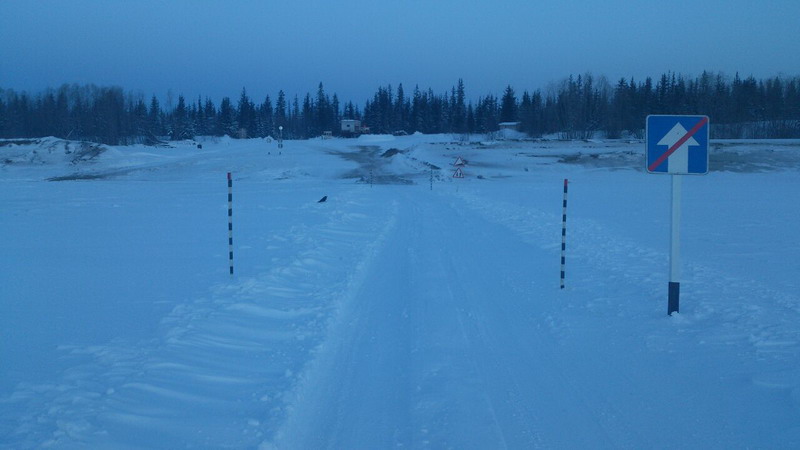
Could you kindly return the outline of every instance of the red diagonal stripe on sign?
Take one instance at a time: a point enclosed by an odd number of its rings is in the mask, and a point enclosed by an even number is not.
[[[708,121],[708,117],[702,117],[700,121],[679,140],[663,154],[652,164],[648,168],[649,171],[653,171],[659,166],[670,156],[679,148],[690,138],[700,130]]]

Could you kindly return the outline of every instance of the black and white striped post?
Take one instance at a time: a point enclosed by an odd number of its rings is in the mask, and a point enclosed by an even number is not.
[[[560,286],[561,290],[565,288],[565,261],[566,239],[566,231],[567,209],[568,183],[568,179],[564,179],[563,198],[562,227],[561,259]]]
[[[228,191],[228,229],[229,251],[229,268],[230,276],[232,277],[234,273],[233,248],[232,221],[232,179],[231,174],[230,172],[227,173]]]

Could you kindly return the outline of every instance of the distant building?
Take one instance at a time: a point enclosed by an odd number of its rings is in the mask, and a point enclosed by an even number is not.
[[[360,120],[350,119],[342,119],[341,122],[341,130],[344,135],[350,135],[361,134],[362,131],[361,122]]]
[[[498,124],[499,131],[498,132],[498,139],[513,139],[518,138],[520,134],[519,131],[521,123],[522,122],[517,121],[513,122],[502,122]]]
[[[519,129],[521,122],[517,121],[515,122],[502,122],[498,124],[499,129],[502,130],[508,130],[519,131]]]

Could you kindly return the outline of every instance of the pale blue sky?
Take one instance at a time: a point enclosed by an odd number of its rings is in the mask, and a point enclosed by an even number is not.
[[[339,1],[289,0],[242,1],[68,0],[0,0],[0,87],[34,92],[66,83],[117,85],[129,91],[165,98],[168,90],[189,97],[208,96],[218,104],[223,95],[237,99],[243,85],[257,102],[283,88],[290,96],[316,92],[320,80],[328,92],[361,105],[381,85],[402,83],[409,94],[415,85],[442,93],[463,77],[470,99],[490,93],[499,95],[509,83],[519,92],[542,88],[569,75],[587,72],[605,76],[613,83],[621,77],[656,77],[669,70],[695,77],[705,70],[756,76],[800,75],[800,1],[702,0],[641,1],[435,0],[361,0]]]

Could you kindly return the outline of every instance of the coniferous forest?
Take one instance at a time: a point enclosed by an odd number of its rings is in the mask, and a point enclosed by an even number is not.
[[[543,90],[517,92],[508,85],[500,97],[489,94],[468,101],[463,79],[446,92],[436,93],[429,89],[406,90],[403,85],[379,87],[371,99],[361,106],[349,101],[341,103],[337,95],[328,95],[321,82],[316,92],[290,98],[281,90],[274,98],[252,99],[244,87],[237,98],[224,97],[218,104],[208,98],[187,99],[181,96],[163,106],[155,95],[150,98],[128,92],[119,87],[100,87],[93,85],[67,85],[33,94],[0,88],[0,138],[28,138],[49,136],[117,145],[141,143],[155,144],[168,140],[190,139],[196,136],[229,136],[236,138],[277,136],[279,127],[284,138],[302,139],[320,136],[326,131],[340,135],[340,119],[359,119],[374,133],[450,133],[462,135],[497,131],[501,122],[519,122],[519,130],[532,137],[552,135],[565,139],[610,138],[643,138],[646,115],[651,114],[704,114],[710,116],[712,138],[800,138],[800,77],[779,76],[761,79],[703,72],[699,77],[689,78],[673,73],[666,73],[656,80],[619,79],[614,85],[604,78],[587,74],[569,77]]]

